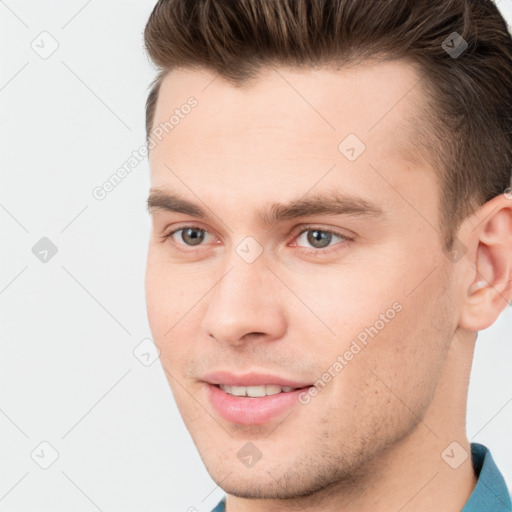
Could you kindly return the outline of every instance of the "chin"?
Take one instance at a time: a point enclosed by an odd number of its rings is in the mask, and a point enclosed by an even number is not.
[[[271,461],[263,459],[252,468],[242,467],[236,457],[232,462],[220,453],[215,455],[215,462],[204,457],[203,462],[209,474],[216,484],[228,494],[239,498],[250,499],[275,499],[283,500],[309,496],[343,483],[346,478],[351,479],[351,473],[343,474],[342,468],[337,467],[335,471],[330,468],[322,468],[322,461],[308,460],[284,460],[279,457]]]

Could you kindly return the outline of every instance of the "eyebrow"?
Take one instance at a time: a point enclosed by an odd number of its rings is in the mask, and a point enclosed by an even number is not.
[[[384,211],[377,205],[357,196],[343,194],[336,192],[325,192],[314,194],[309,194],[307,198],[302,198],[286,203],[273,203],[267,207],[257,212],[257,218],[264,225],[272,225],[278,222],[316,215],[344,215],[362,217],[380,218],[385,217]],[[152,214],[156,209],[188,215],[199,218],[209,218],[207,210],[177,194],[158,189],[151,189],[147,202],[148,210]]]

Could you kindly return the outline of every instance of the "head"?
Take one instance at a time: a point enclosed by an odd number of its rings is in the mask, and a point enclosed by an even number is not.
[[[177,405],[211,476],[229,493],[246,497],[285,498],[314,492],[366,473],[372,462],[408,438],[431,436],[424,425],[434,425],[441,437],[453,435],[463,416],[473,345],[478,331],[491,325],[511,300],[512,232],[511,196],[512,140],[512,43],[503,19],[489,0],[370,1],[360,0],[158,1],[144,32],[148,53],[160,70],[149,95],[146,116],[152,187],[149,203],[153,224],[147,263],[146,288],[149,321]],[[248,409],[246,416],[218,414],[219,373],[273,375],[304,388],[295,402],[270,417]],[[448,402],[461,412],[452,425],[440,411]],[[256,464],[244,464],[245,451],[258,460]]]

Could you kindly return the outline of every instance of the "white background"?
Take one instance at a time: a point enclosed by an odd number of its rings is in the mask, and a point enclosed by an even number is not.
[[[101,0],[32,1],[0,0],[0,338],[0,509],[4,511],[163,511],[210,510],[224,494],[207,474],[178,413],[159,361],[146,368],[132,353],[136,346],[151,335],[146,317],[143,284],[149,221],[145,206],[149,183],[147,160],[139,164],[102,202],[93,197],[92,190],[106,181],[144,142],[144,103],[154,71],[143,52],[142,33],[154,0],[123,1]],[[512,359],[512,310],[508,306],[494,326],[479,335],[470,391],[468,418],[468,438],[488,445],[512,488],[512,382],[510,366]],[[46,264],[35,257],[31,248],[43,237],[48,237],[59,250]],[[47,50],[58,43],[58,49],[45,60],[30,47],[33,41]],[[51,451],[42,441],[50,443],[60,456],[47,470],[36,464],[50,461]],[[500,5],[509,22],[512,18],[512,0],[501,0]]]

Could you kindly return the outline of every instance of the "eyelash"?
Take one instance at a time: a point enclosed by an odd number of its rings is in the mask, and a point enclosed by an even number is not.
[[[318,231],[342,238],[343,240],[325,248],[314,249],[298,246],[305,255],[313,256],[329,254],[336,251],[343,250],[345,246],[341,249],[328,250],[344,241],[347,242],[351,242],[355,239],[335,231],[318,227],[313,225],[301,226],[301,230],[294,235],[294,239],[298,238],[304,233],[310,231]],[[208,231],[201,227],[196,225],[185,225],[162,236],[164,240],[170,239],[177,253],[190,254],[194,252],[194,249],[184,249],[179,246],[189,247],[185,244],[180,244],[172,241],[172,236],[179,232],[187,229],[191,229],[208,233]]]

